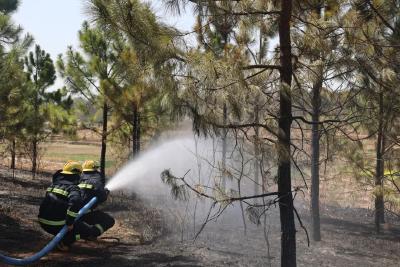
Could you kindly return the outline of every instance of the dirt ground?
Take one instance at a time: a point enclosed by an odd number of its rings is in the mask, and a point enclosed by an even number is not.
[[[131,195],[113,195],[102,209],[112,214],[116,219],[116,225],[104,235],[103,239],[94,242],[78,241],[69,252],[52,252],[38,263],[31,266],[127,266],[279,266],[280,237],[278,209],[273,209],[267,213],[268,228],[264,230],[268,233],[269,252],[263,229],[247,222],[246,236],[244,232],[243,223],[234,211],[229,211],[215,222],[208,224],[195,243],[191,237],[199,225],[187,224],[184,232],[175,229],[180,229],[179,223],[171,220],[171,211],[162,210]],[[400,266],[400,218],[388,217],[383,235],[374,235],[373,220],[373,212],[367,209],[341,208],[324,204],[321,208],[323,241],[308,245],[304,231],[297,224],[297,248],[298,266]],[[17,257],[26,257],[39,250],[52,238],[41,230],[36,221],[38,207],[51,178],[47,175],[41,175],[32,181],[29,174],[18,172],[15,179],[8,170],[2,169],[0,175],[0,252]],[[307,206],[303,200],[296,198],[296,205],[304,223],[308,227],[309,222]]]

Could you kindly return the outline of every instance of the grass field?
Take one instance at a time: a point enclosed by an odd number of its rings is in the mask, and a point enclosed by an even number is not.
[[[66,161],[71,160],[79,161],[83,163],[86,160],[100,160],[100,153],[101,149],[100,144],[85,144],[85,142],[66,142],[56,141],[54,142],[47,142],[40,144],[39,171],[53,172],[58,169],[62,168]],[[106,173],[109,175],[115,172],[116,161],[112,157],[110,152],[106,159]],[[31,166],[30,160],[25,157],[17,157],[16,167],[19,169],[24,169],[29,170]],[[10,164],[10,156],[6,154],[2,159],[2,163],[8,167]]]
[[[41,146],[42,150],[42,159],[50,161],[59,162],[64,162],[67,160],[72,160],[83,161],[88,159],[99,160],[100,152],[100,147],[98,146],[78,144],[58,143],[46,143]]]
[[[90,159],[100,161],[100,152],[101,148],[100,145],[96,145],[90,144],[91,145],[86,145],[82,143],[78,144],[74,143],[60,143],[46,143],[41,145],[42,151],[42,162],[51,162],[58,165],[62,166],[66,161],[70,160],[74,160],[78,161],[83,162]],[[106,168],[111,168],[115,166],[115,162],[109,155],[107,160],[106,158]]]

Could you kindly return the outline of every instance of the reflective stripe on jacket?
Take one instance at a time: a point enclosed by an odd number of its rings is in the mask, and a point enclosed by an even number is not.
[[[81,189],[93,189],[94,186],[91,184],[84,183],[80,183],[79,185],[78,183],[78,187]]]
[[[97,197],[98,200],[96,204],[92,209],[95,209],[97,205],[103,203],[107,198],[107,192],[104,186],[103,180],[100,173],[97,171],[84,171],[81,176],[80,182],[78,186],[81,188],[81,192],[83,204],[85,204],[89,202],[93,197]]]
[[[40,222],[46,224],[45,222],[56,222],[59,226],[64,220],[64,224],[72,225],[82,205],[82,200],[79,187],[77,186],[80,176],[78,175],[71,175],[61,174],[59,170],[53,177],[53,183],[46,191],[46,195],[41,204],[38,217]]]

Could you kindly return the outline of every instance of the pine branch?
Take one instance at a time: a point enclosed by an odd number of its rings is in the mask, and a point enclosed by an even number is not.
[[[191,171],[189,169],[184,175],[183,177],[175,177],[170,174],[171,178],[173,178],[182,181],[186,187],[187,187],[192,191],[196,193],[196,194],[212,200],[217,203],[224,203],[222,202],[228,203],[238,201],[253,199],[258,198],[262,198],[270,196],[277,196],[279,192],[270,192],[262,194],[249,196],[239,197],[230,197],[222,199],[217,199],[213,196],[207,194],[198,190],[189,184],[185,179],[186,175]]]
[[[394,180],[392,176],[391,181],[394,186],[395,186],[399,193],[400,193],[400,188]]]
[[[298,212],[294,206],[293,209],[295,213],[301,227],[305,232],[307,239],[308,248],[310,245],[310,240],[308,232],[301,219],[298,213]]]
[[[305,118],[302,116],[293,116],[292,119],[295,120],[300,120],[307,124],[314,125],[318,124],[319,125],[329,123],[340,123],[347,122],[355,118],[357,118],[360,116],[356,116],[341,120],[342,119],[331,119],[320,121],[310,121]]]
[[[255,65],[250,65],[242,67],[243,70],[258,69],[268,69],[277,70],[281,70],[281,66],[279,65],[269,65],[257,64]]]
[[[214,126],[218,128],[227,129],[235,129],[250,128],[259,127],[263,128],[272,134],[276,136],[278,136],[278,133],[277,133],[270,127],[264,124],[256,123],[238,124],[228,124],[224,125],[215,123],[213,122],[207,121],[207,123]]]
[[[395,28],[391,25],[390,24],[380,13],[374,6],[372,2],[371,1],[367,1],[369,6],[371,7],[371,8],[376,14],[384,24],[386,26],[393,32],[395,32]]]

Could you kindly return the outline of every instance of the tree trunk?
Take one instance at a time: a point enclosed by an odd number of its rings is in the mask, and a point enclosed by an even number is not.
[[[376,232],[380,234],[380,224],[384,222],[384,199],[383,192],[382,181],[384,174],[384,158],[383,160],[384,144],[383,113],[384,106],[383,108],[383,92],[379,92],[379,114],[378,131],[376,149],[376,160],[375,183],[375,222]]]
[[[34,125],[33,139],[32,142],[32,171],[31,169],[32,174],[32,178],[35,179],[37,168],[37,153],[38,137],[39,129],[37,129],[37,125]],[[37,94],[34,101],[34,119],[35,123],[37,121],[37,117],[36,117],[39,113],[39,102]]]
[[[222,184],[222,188],[226,189],[226,163],[227,145],[227,129],[223,128],[225,129],[222,129]],[[225,102],[223,105],[223,125],[226,125],[227,121],[227,107]]]
[[[31,169],[32,174],[32,178],[35,179],[36,174],[37,170],[37,138],[35,137],[32,142],[32,171]]]
[[[101,145],[100,165],[100,171],[103,182],[105,182],[105,168],[106,159],[107,139],[107,134],[108,114],[108,106],[106,102],[107,101],[104,101],[103,106],[103,119]]]
[[[16,159],[16,142],[15,137],[12,141],[11,154],[11,166],[10,166],[12,170],[12,177],[15,178]]]
[[[320,136],[319,127],[321,107],[321,92],[323,80],[323,67],[321,66],[317,74],[317,79],[312,89],[312,140],[311,167],[311,204],[310,202],[311,210],[312,232],[312,237],[314,241],[321,241],[320,220],[319,197],[319,186],[320,182],[319,171],[320,145]],[[322,9],[325,1],[321,0],[317,6],[316,4],[316,13],[318,14],[318,18],[321,18],[322,14]],[[320,54],[316,60],[320,58],[325,58]],[[322,30],[320,34],[324,34]]]
[[[11,163],[10,168],[14,170],[15,168],[16,152],[16,140],[14,139],[12,140],[11,149]]]
[[[259,127],[255,127],[255,131],[254,150],[254,166],[253,164],[254,170],[254,186],[255,184],[254,190],[254,194],[259,196],[260,192],[260,168],[259,159],[260,152],[259,131]],[[258,106],[256,103],[255,108],[255,123],[259,124],[259,113]],[[254,199],[255,203],[257,203],[257,199]],[[261,187],[262,189],[264,186]]]
[[[317,81],[314,85],[312,89],[312,105],[313,109],[312,118],[312,143],[311,166],[311,209],[312,231],[312,236],[314,241],[321,241],[320,224],[319,196],[319,185],[320,181],[319,176],[319,168],[320,146],[320,138],[319,127],[320,111],[321,99],[320,95],[322,86],[322,72]]]
[[[132,135],[132,155],[134,159],[139,153],[140,151],[140,113],[139,113],[137,105],[134,105],[133,110],[133,121],[132,126],[133,124]]]
[[[292,0],[281,0],[281,12],[279,20],[280,60],[281,65],[280,72],[281,83],[280,90],[280,107],[278,143],[278,189],[281,229],[281,266],[286,267],[292,267],[296,266],[296,233],[294,219],[293,202],[291,180],[291,160],[290,149],[292,114],[291,92],[292,70],[291,38],[290,35],[290,24],[292,9]]]

